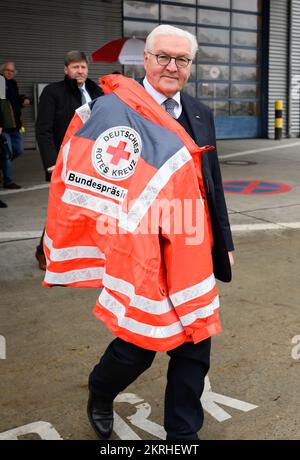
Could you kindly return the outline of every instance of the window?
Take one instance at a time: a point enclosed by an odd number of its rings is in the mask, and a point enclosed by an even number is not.
[[[159,5],[156,3],[150,3],[135,1],[127,1],[125,2],[124,3],[124,16],[131,18],[138,18],[158,20],[159,16]]]
[[[229,30],[223,29],[206,28],[202,27],[198,27],[198,39],[199,43],[216,44],[225,45],[229,45],[230,41],[230,35]]]
[[[210,25],[221,26],[225,26],[229,27],[230,23],[230,13],[218,11],[208,10],[202,9],[198,9],[198,22],[199,24]]]
[[[157,23],[151,23],[136,21],[124,21],[124,36],[127,37],[131,37],[135,36],[137,38],[145,38],[153,29],[155,27],[159,24]]]
[[[246,46],[258,48],[256,47],[260,46],[261,36],[259,33],[255,32],[235,31],[235,29],[232,33],[232,43],[233,45],[242,46]]]
[[[207,101],[204,103],[209,106],[212,109],[214,116],[228,116],[229,114],[229,102]]]
[[[250,84],[232,84],[231,89],[231,95],[232,97],[241,98],[255,98],[259,97],[260,93],[260,85]]]
[[[212,83],[203,82],[198,84],[198,97],[207,98],[227,98],[229,95],[229,84],[213,83]]]
[[[260,29],[261,27],[261,17],[256,15],[246,14],[232,13],[232,27],[242,28],[247,29]]]
[[[255,12],[261,12],[262,10],[262,0],[232,0],[232,7],[233,9],[244,10]]]
[[[239,67],[233,66],[232,69],[232,77],[231,75],[232,80],[259,80],[260,78],[260,69],[256,67]]]
[[[197,71],[198,79],[205,80],[212,80],[212,77],[213,67],[217,67],[216,66],[200,64],[198,63],[197,67]],[[216,80],[228,80],[229,78],[229,67],[227,66],[223,66],[217,65],[219,71],[220,71],[219,75],[214,79]]]
[[[207,47],[209,46],[200,46],[198,53],[199,60],[205,61],[218,62],[225,62],[225,63],[229,62],[229,48]]]
[[[230,7],[230,0],[214,0],[213,2],[213,6],[216,7],[225,8],[229,9]],[[212,6],[212,1],[206,0],[198,0],[198,5],[203,6]]]
[[[232,102],[231,105],[231,115],[238,116],[256,116],[260,115],[260,104],[257,102],[252,101],[250,102]]]
[[[260,81],[261,76],[262,36],[261,28],[262,18],[262,0],[160,0],[152,1],[124,0],[124,36],[144,38],[158,25],[171,23],[197,36],[199,47],[195,62],[192,66],[190,78],[184,89],[189,94],[202,100],[213,109],[214,116],[245,116],[260,115],[261,86]],[[125,66],[124,70],[126,75],[138,79],[142,79],[145,73],[142,66]]]
[[[196,9],[194,8],[185,7],[181,6],[165,5],[161,4],[161,19],[164,21],[173,21],[189,23],[196,23]]]
[[[261,63],[260,62],[260,53],[255,50],[236,49],[232,49],[232,63],[255,64],[254,65]]]

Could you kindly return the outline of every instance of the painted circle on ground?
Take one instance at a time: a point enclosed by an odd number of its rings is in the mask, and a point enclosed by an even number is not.
[[[245,181],[223,181],[223,185],[225,193],[238,194],[247,195],[251,194],[256,195],[268,195],[286,193],[291,191],[292,187],[286,184],[274,182],[260,181]]]

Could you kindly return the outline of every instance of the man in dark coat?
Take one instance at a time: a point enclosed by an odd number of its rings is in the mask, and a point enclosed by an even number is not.
[[[54,169],[59,150],[67,128],[73,116],[76,109],[85,103],[89,102],[102,94],[102,90],[98,85],[88,78],[88,62],[86,54],[80,51],[71,51],[66,53],[64,63],[64,70],[65,76],[64,80],[47,85],[41,95],[38,108],[38,113],[36,125],[36,135],[39,149],[46,175],[46,180],[50,181],[51,173]],[[44,231],[40,243],[36,249],[36,258],[41,269],[45,271],[46,265],[42,243]]]
[[[3,164],[3,160],[5,157],[5,143],[4,139],[2,135],[3,118],[2,114],[1,105],[0,106],[0,172],[2,169]],[[0,201],[0,208],[6,208],[7,206],[8,205],[1,200]]]
[[[12,161],[22,154],[23,150],[23,139],[21,133],[22,126],[21,115],[21,111],[22,107],[27,106],[31,104],[31,100],[24,95],[20,95],[18,85],[14,78],[16,73],[15,65],[14,62],[6,62],[1,66],[0,73],[5,79],[5,99],[1,101],[2,115],[2,134],[5,139],[9,153],[3,160],[3,187],[9,189],[18,189],[22,187],[13,182],[12,177]]]

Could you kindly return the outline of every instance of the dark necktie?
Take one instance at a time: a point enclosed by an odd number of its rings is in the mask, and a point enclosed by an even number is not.
[[[163,103],[167,112],[174,118],[176,118],[176,116],[174,110],[177,104],[175,100],[171,98],[167,98]]]

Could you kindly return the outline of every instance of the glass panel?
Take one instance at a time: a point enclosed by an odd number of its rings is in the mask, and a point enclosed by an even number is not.
[[[212,6],[212,2],[208,0],[199,0],[198,3],[199,6],[211,6],[223,8],[230,8],[230,0],[214,0]]]
[[[232,34],[232,44],[234,45],[247,46],[256,47],[260,46],[260,44],[261,34],[255,32],[251,32],[233,31]]]
[[[194,26],[190,26],[182,24],[182,25],[179,26],[179,28],[180,28],[187,31],[196,36],[196,27]]]
[[[158,20],[159,16],[159,5],[157,4],[153,4],[144,2],[134,1],[124,1],[124,16],[128,16],[130,18],[138,18]]]
[[[260,69],[255,67],[237,67],[233,66],[232,69],[232,80],[260,80]]]
[[[181,6],[165,5],[161,5],[161,19],[165,21],[175,21],[192,23],[196,23],[196,9],[194,8],[190,8]]]
[[[232,102],[231,105],[231,115],[255,116],[259,116],[260,114],[260,104],[257,102]]]
[[[217,67],[220,72],[218,76],[216,78],[216,73],[214,69],[216,66],[198,64],[198,79],[205,80],[212,80],[212,74],[215,80],[228,80],[229,78],[229,67],[227,66],[220,66],[218,65]]]
[[[254,29],[261,28],[261,17],[259,16],[247,14],[232,13],[232,27],[235,27],[249,29]]]
[[[192,64],[191,69],[191,73],[189,79],[190,80],[195,80],[196,78],[196,64]]]
[[[232,49],[232,61],[233,63],[248,64],[259,64],[260,62],[260,53],[259,53],[255,50],[236,49]]]
[[[184,87],[184,92],[188,93],[190,96],[195,97],[196,97],[196,84],[194,83],[187,83]]]
[[[196,0],[180,0],[180,3],[189,4],[195,5],[196,4]],[[174,2],[174,0],[163,0],[166,2]]]
[[[229,28],[230,20],[230,13],[210,10],[199,9],[198,12],[198,23],[201,24],[209,25],[228,26]]]
[[[144,78],[145,74],[144,66],[140,65],[125,65],[124,68],[124,75],[128,77],[141,80]]]
[[[205,101],[205,105],[209,106],[212,109],[214,117],[215,116],[228,116],[229,114],[229,106],[228,102],[210,101]]]
[[[256,98],[260,97],[260,85],[250,84],[232,84],[231,89],[231,95],[232,97],[243,98]]]
[[[198,98],[205,97],[220,98],[218,97],[227,98],[229,95],[229,85],[227,84],[213,83],[199,83],[198,86]]]
[[[217,44],[229,45],[230,39],[229,30],[216,29],[210,28],[198,28],[198,40],[200,43]]]
[[[132,21],[124,21],[124,36],[126,37],[130,37],[134,36],[138,38],[145,38],[157,25],[158,27],[158,23],[151,23]]]
[[[203,61],[224,62],[229,62],[229,48],[222,48],[212,47],[202,46],[199,48],[198,55],[198,59]]]
[[[256,12],[261,12],[262,10],[262,0],[233,0],[232,4],[232,8],[234,9],[245,10]]]

